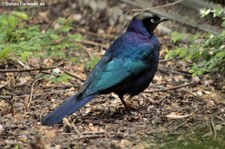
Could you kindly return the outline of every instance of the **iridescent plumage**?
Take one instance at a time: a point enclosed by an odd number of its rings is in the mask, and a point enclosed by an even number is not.
[[[124,105],[127,111],[129,112],[128,108],[123,98],[126,93],[132,97],[140,93],[146,89],[149,85],[153,78],[157,69],[159,58],[159,52],[160,48],[158,40],[155,36],[153,32],[157,25],[161,22],[166,20],[159,17],[148,12],[145,12],[138,15],[133,18],[128,26],[127,31],[115,40],[102,58],[91,72],[87,78],[81,90],[77,94],[73,96],[68,99],[48,115],[42,119],[42,125],[52,125],[62,120],[66,116],[70,115],[75,112],[96,96],[102,94],[106,94],[112,92],[116,93],[119,97]]]

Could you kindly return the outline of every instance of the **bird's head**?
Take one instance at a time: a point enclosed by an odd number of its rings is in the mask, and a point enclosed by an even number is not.
[[[141,13],[135,16],[134,18],[135,20],[139,20],[141,23],[142,21],[142,23],[149,33],[152,33],[159,23],[169,20],[166,18],[160,17],[156,15],[149,12],[144,12],[142,13]]]

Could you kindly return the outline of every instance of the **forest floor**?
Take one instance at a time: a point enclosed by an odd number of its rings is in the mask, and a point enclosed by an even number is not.
[[[167,60],[163,60],[167,49],[171,50],[176,46],[172,43],[170,35],[171,26],[174,22],[164,24],[156,30],[156,34],[160,41],[161,45],[161,60],[159,65],[159,69],[152,83],[145,91],[128,102],[132,107],[133,114],[131,116],[125,114],[123,106],[117,96],[113,94],[104,95],[97,97],[74,114],[64,119],[63,123],[56,124],[52,127],[45,127],[40,124],[40,118],[44,116],[67,98],[79,90],[88,73],[84,68],[84,63],[71,64],[70,62],[64,60],[63,64],[56,68],[66,70],[76,76],[68,83],[54,83],[44,80],[39,80],[34,77],[39,71],[19,72],[9,72],[0,74],[0,95],[14,95],[9,98],[0,97],[0,148],[91,148],[112,148],[116,149],[123,148],[143,149],[141,148],[162,149],[195,149],[207,148],[216,149],[225,149],[225,82],[208,75],[192,78],[187,72],[188,64],[178,59]],[[58,0],[57,2],[52,1],[52,4],[35,10],[35,14],[33,19],[33,23],[41,23],[44,29],[50,24],[51,20],[60,17],[73,17],[75,21],[74,33],[79,33],[85,38],[82,42],[82,50],[87,54],[83,54],[87,60],[94,54],[101,57],[110,43],[124,31],[128,22],[133,15],[131,11],[134,7],[126,4],[112,1],[74,2],[66,2]],[[0,69],[24,69],[17,60],[12,60],[0,65]],[[52,60],[44,61],[53,65],[59,62]],[[10,11],[10,8],[0,8],[6,11]],[[33,64],[31,60],[29,64]],[[49,72],[53,70],[45,70]],[[172,30],[177,29],[173,27]]]

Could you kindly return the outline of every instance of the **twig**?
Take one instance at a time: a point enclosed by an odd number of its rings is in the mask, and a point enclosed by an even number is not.
[[[0,73],[15,72],[23,72],[38,71],[46,70],[53,69],[54,69],[58,66],[53,66],[55,67],[50,67],[42,68],[44,67],[37,68],[23,69],[0,69]]]
[[[32,100],[33,95],[34,85],[37,81],[42,80],[44,78],[41,78],[37,79],[32,83],[30,96],[27,107],[27,109],[29,109],[31,100]]]
[[[2,84],[1,86],[0,84],[0,89],[4,88],[6,85],[7,84]]]
[[[9,95],[4,95],[6,96],[0,96],[0,99],[5,99],[3,100],[11,99],[13,97]]]
[[[106,49],[109,48],[105,45],[103,45],[99,43],[91,41],[86,40],[83,40],[78,42],[79,43],[86,44],[94,46],[98,46],[102,47]]]
[[[104,134],[98,134],[100,135],[96,134],[92,134],[88,135],[80,135],[82,136],[77,135],[77,137],[73,139],[79,140],[84,139],[91,139],[92,138],[93,139],[98,138],[102,138],[107,136]],[[59,133],[62,135],[66,135],[73,134],[75,133]]]
[[[93,138],[91,139],[97,138],[101,138],[106,136],[102,134],[98,135],[99,134],[93,134],[91,135],[83,135],[80,137],[76,139],[84,139],[88,138],[90,139]]]
[[[171,132],[174,131],[175,131],[179,128],[187,124],[188,120],[187,120],[182,123],[174,127],[171,131]]]
[[[86,81],[79,76],[71,73],[65,70],[63,70],[64,73],[73,77],[81,81],[82,82]]]
[[[179,89],[187,86],[193,85],[196,83],[192,82],[191,83],[183,84],[181,85],[168,88],[159,89],[155,90],[148,90],[144,92],[146,93],[159,92],[161,92],[166,91]]]
[[[177,71],[173,70],[160,67],[158,67],[158,71],[164,73],[168,74],[168,72],[175,74],[183,75],[188,77],[192,77],[192,75],[187,73]]]
[[[76,28],[75,31],[86,34],[87,36],[87,34],[91,36],[100,37],[114,39],[115,37],[115,35],[107,34],[106,33],[102,34],[98,34],[85,30],[78,28]]]
[[[201,100],[201,97],[194,94],[188,91],[184,90],[182,90],[183,92],[191,95],[196,98],[196,99]]]
[[[77,42],[76,44],[82,48],[84,49],[84,50],[87,54],[90,59],[91,57],[91,55],[87,47],[85,46],[84,45],[84,44]],[[80,55],[82,56],[81,52]],[[85,59],[84,57],[83,59]]]
[[[213,141],[214,140],[215,142],[217,135],[217,131],[214,124],[213,118],[212,117],[211,122],[214,133]]]
[[[82,135],[89,135],[93,134],[100,135],[105,134],[105,132],[97,131],[95,132],[83,132]]]
[[[81,136],[81,133],[75,125],[74,123],[75,119],[74,120],[71,124],[67,118],[63,118],[63,123],[67,125],[69,127],[75,130],[76,134],[79,136]]]
[[[79,130],[75,125],[75,123],[76,119],[75,118],[72,122],[72,127],[73,127],[75,131],[78,136],[81,136],[81,132]]]
[[[51,22],[52,23],[50,23],[45,31],[45,35],[47,33],[49,29],[52,25],[54,21],[53,19]]]
[[[136,12],[145,11],[153,9],[162,8],[175,5],[183,1],[184,0],[180,0],[178,1],[177,1],[170,3],[162,5],[149,8],[139,9],[132,9],[132,11]]]
[[[219,116],[216,116],[217,118],[223,121],[225,121],[225,119]]]
[[[15,72],[23,72],[38,71],[47,70],[54,69],[60,66],[61,65],[63,64],[61,62],[59,65],[50,67],[41,67],[37,68],[23,69],[0,69],[0,73]]]
[[[18,59],[18,63],[22,66],[28,69],[31,69],[29,68],[31,67],[27,66],[19,60]]]
[[[11,99],[13,96],[18,97],[25,97],[31,95],[29,94],[25,94],[21,95],[10,95],[0,96],[0,99]],[[58,90],[46,93],[48,94],[48,95],[61,93],[66,92],[64,88],[63,90]],[[33,98],[35,96],[40,96],[44,94],[41,93],[39,94],[32,94]]]
[[[46,89],[50,88],[53,89],[58,89],[56,88],[62,89],[75,88],[81,87],[79,85],[71,84],[64,84],[66,85],[59,84],[61,85],[56,86],[58,85],[49,85],[43,88]]]
[[[175,60],[180,58],[171,58],[169,59],[165,59],[159,60],[159,63],[167,62],[170,61]]]

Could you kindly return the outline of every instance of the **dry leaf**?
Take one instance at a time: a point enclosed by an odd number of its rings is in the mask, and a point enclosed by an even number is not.
[[[181,115],[181,114],[174,112],[173,112],[168,115],[166,115],[167,118],[176,119],[180,119],[190,117],[192,114]]]
[[[49,22],[49,18],[48,17],[49,11],[47,10],[48,11],[40,12],[39,13],[39,18],[41,22]]]
[[[18,79],[19,81],[18,85],[22,85],[20,86],[27,84],[29,80],[30,81],[32,79],[31,76],[24,76]]]

